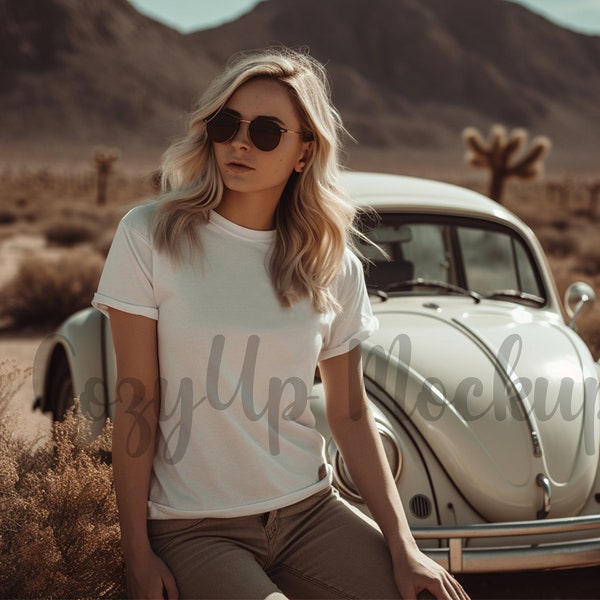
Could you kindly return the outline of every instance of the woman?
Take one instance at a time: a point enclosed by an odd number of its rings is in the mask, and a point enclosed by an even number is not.
[[[281,48],[238,55],[202,96],[190,120],[187,134],[166,152],[163,163],[163,193],[156,202],[134,208],[121,221],[93,304],[110,315],[118,369],[113,446],[113,465],[130,597],[256,598],[413,598],[426,587],[439,598],[467,598],[459,584],[415,546],[370,413],[362,380],[360,343],[377,328],[365,290],[360,262],[350,250],[355,212],[337,185],[341,119],[331,103],[325,68],[305,54]],[[328,423],[355,482],[384,536],[353,513],[331,488],[331,474],[324,457],[324,441],[316,430],[308,401],[317,364],[325,388]]]

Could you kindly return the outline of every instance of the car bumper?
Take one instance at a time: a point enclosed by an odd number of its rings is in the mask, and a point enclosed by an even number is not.
[[[541,521],[530,521],[440,528],[436,527],[412,528],[413,534],[418,543],[435,540],[440,545],[436,548],[423,548],[427,554],[451,572],[456,573],[476,573],[575,568],[600,565],[600,515],[594,515]],[[475,547],[479,542],[485,545]]]

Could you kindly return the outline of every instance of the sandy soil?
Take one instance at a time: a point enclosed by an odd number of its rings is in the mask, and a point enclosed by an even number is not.
[[[10,401],[8,412],[15,418],[18,431],[33,437],[41,433],[47,433],[50,429],[50,419],[38,411],[32,411],[34,397],[32,373],[28,374],[22,386]],[[32,369],[36,353],[45,334],[37,332],[30,333],[26,332],[1,331],[0,336],[0,361],[13,361],[16,368],[24,372]],[[45,242],[41,236],[19,234],[5,239],[0,244],[0,287],[4,285],[16,274],[20,261],[25,257],[44,248]]]
[[[19,234],[19,235],[8,237],[0,243],[0,287],[8,281],[14,276],[17,271],[20,261],[26,256],[44,249],[45,241],[43,237],[39,235]]]
[[[50,432],[51,425],[49,417],[38,411],[32,410],[34,400],[33,377],[30,372],[25,379],[22,386],[9,402],[8,409],[8,415],[15,419],[16,431],[30,438],[34,438],[39,435],[44,435]],[[30,334],[29,333],[0,333],[0,361],[8,360],[14,362],[15,368],[25,372],[33,367],[36,353],[44,336],[38,333]]]

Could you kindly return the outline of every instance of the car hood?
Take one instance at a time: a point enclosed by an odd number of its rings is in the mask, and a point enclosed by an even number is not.
[[[598,414],[597,373],[588,371],[593,362],[580,340],[552,312],[534,311],[505,302],[482,301],[478,304],[456,298],[429,299],[393,298],[374,306],[381,327],[364,346],[365,373],[402,409],[398,418],[409,417],[464,496],[481,515],[494,522],[537,518],[546,500],[541,481],[549,482],[551,495],[550,517],[575,515],[587,499],[596,473],[598,457]]]

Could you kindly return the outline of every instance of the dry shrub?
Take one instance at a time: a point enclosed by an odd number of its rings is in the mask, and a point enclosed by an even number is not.
[[[31,368],[22,370],[17,368],[15,361],[3,359],[0,362],[0,429],[8,416],[8,409],[9,403],[13,397],[22,386],[32,370]]]
[[[550,225],[559,231],[566,231],[570,228],[572,224],[571,219],[564,217],[557,217],[550,220]]]
[[[12,224],[18,221],[20,217],[20,215],[16,208],[8,206],[0,207],[0,224],[5,225]]]
[[[119,209],[107,207],[91,206],[76,203],[55,201],[52,206],[46,207],[39,212],[37,220],[39,232],[43,234],[50,244],[70,246],[79,243],[93,241],[107,230],[114,230],[124,209]]]
[[[111,468],[105,459],[110,448],[110,424],[106,426],[101,436],[90,443],[90,425],[75,406],[67,415],[64,421],[55,425],[54,436],[42,441],[27,441],[15,436],[10,418],[0,420],[0,572],[0,598],[119,598],[125,595],[123,558],[120,549],[120,534]],[[14,390],[14,381],[23,377],[3,362],[0,366],[0,387]],[[8,395],[3,393],[0,413],[4,412]]]
[[[537,236],[545,252],[550,255],[558,257],[567,257],[577,254],[579,247],[579,242],[576,234],[558,230],[550,227],[543,227],[538,230]]]
[[[597,239],[587,239],[578,255],[576,266],[577,270],[589,276],[595,276],[600,275],[600,247],[597,243]]]
[[[104,262],[104,258],[96,252],[88,249],[80,249],[76,251],[63,250],[49,256],[33,255],[23,260],[16,275],[0,292],[0,316],[10,319],[14,327],[23,327],[56,326],[73,313],[89,305],[97,286]]]
[[[66,246],[68,247],[87,242],[94,241],[102,232],[102,228],[99,228],[97,223],[95,224],[85,219],[69,218],[56,218],[44,224],[42,231],[47,241],[51,245]]]

